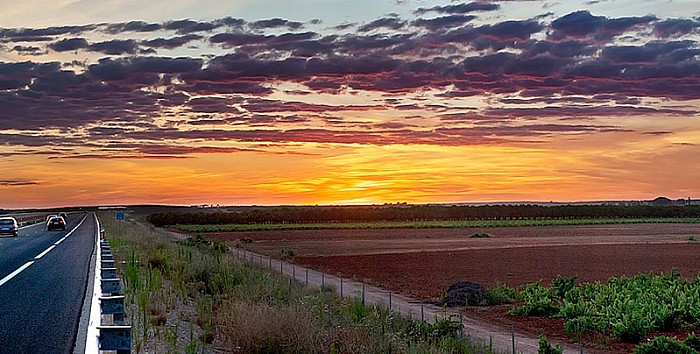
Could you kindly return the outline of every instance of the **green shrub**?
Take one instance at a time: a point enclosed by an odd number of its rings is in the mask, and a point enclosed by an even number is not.
[[[700,337],[699,337],[694,333],[696,332],[691,332],[686,338],[683,342],[684,344],[693,349],[700,352]]]
[[[690,347],[684,343],[674,338],[670,338],[665,336],[660,336],[646,343],[640,345],[635,348],[634,354],[698,354],[698,351]]]
[[[547,339],[547,338],[544,334],[540,334],[539,339],[539,343],[538,354],[561,354],[563,353],[563,349],[560,345],[552,346]]]
[[[295,251],[292,249],[288,249],[284,248],[280,250],[279,254],[280,258],[284,258],[293,257],[296,255]]]
[[[565,333],[569,336],[573,337],[574,339],[578,340],[581,335],[585,333],[601,333],[605,331],[607,326],[602,320],[589,316],[580,316],[566,321],[565,326]]]
[[[524,285],[520,293],[525,302],[521,307],[517,307],[508,312],[510,315],[521,316],[551,316],[557,314],[559,310],[555,303],[555,298],[550,290],[538,283]]]
[[[496,288],[487,289],[484,298],[486,305],[495,305],[512,303],[520,298],[516,290],[505,285],[503,285]]]
[[[619,321],[612,323],[612,333],[613,337],[624,342],[636,343],[640,341],[653,327],[649,320],[639,313],[633,313],[623,317]]]
[[[572,276],[568,277],[562,276],[558,276],[552,280],[551,285],[552,289],[557,297],[560,299],[564,299],[567,293],[574,288],[575,282],[578,276]]]

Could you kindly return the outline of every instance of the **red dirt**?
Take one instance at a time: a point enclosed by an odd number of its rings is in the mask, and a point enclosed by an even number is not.
[[[228,233],[208,236],[233,244],[242,237],[252,238],[254,242],[246,246],[255,251],[275,255],[282,249],[293,250],[296,255],[292,260],[298,264],[375,285],[416,298],[430,301],[439,299],[444,289],[454,282],[466,280],[483,284],[490,287],[504,284],[515,287],[528,283],[540,281],[547,283],[557,276],[577,276],[580,282],[605,281],[612,276],[667,272],[676,267],[685,277],[696,276],[700,270],[700,243],[686,241],[689,236],[699,237],[700,224],[633,224],[588,226],[501,228],[483,229],[415,229],[299,231]],[[513,317],[505,315],[508,307],[469,308],[470,314],[533,334],[545,333],[550,337],[565,339],[562,321],[535,317]],[[634,345],[606,342],[605,338],[592,336],[581,339],[588,346],[605,346],[612,353],[630,353]],[[493,237],[484,239],[472,239],[467,236],[477,231],[486,231]]]
[[[700,243],[684,243],[680,244],[635,244],[613,245],[544,246],[440,252],[419,252],[396,254],[337,256],[294,257],[294,261],[299,264],[382,286],[394,291],[424,299],[437,299],[449,285],[460,280],[468,280],[491,287],[505,284],[512,287],[540,281],[547,283],[557,276],[578,276],[578,280],[583,282],[604,281],[613,276],[647,273],[670,272],[674,267],[686,276],[695,276],[700,269]]]

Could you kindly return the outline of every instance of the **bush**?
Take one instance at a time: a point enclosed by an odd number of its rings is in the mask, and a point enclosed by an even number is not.
[[[614,338],[626,342],[635,343],[640,341],[653,327],[651,323],[641,315],[636,313],[628,316],[624,316],[620,321],[613,323],[612,328],[612,334]]]
[[[700,337],[699,337],[694,333],[696,332],[691,332],[683,342],[684,344],[693,349],[700,352]]]
[[[485,232],[477,232],[473,233],[468,237],[473,238],[490,238],[491,236],[491,235]]]
[[[670,338],[665,336],[660,336],[646,343],[640,345],[635,348],[634,354],[698,354],[698,351],[690,347],[684,343],[674,338]]]
[[[506,304],[511,303],[519,299],[518,294],[516,290],[507,286],[503,285],[496,288],[487,289],[485,294],[484,299],[485,304],[490,306],[493,305]]]
[[[561,354],[563,353],[563,349],[560,345],[552,346],[549,342],[544,334],[540,334],[539,339],[539,343],[538,354]]]
[[[574,288],[575,283],[577,276],[566,277],[562,276],[559,276],[552,280],[551,285],[552,288],[555,293],[555,295],[559,297],[559,299],[564,299],[567,293]]]
[[[486,293],[486,289],[483,285],[467,281],[462,281],[450,285],[442,299],[441,304],[449,307],[472,306],[480,305],[483,301]]]
[[[524,285],[520,295],[524,298],[525,302],[521,307],[515,308],[509,312],[510,315],[521,316],[552,316],[559,313],[559,309],[555,304],[555,298],[550,290],[537,283]]]
[[[604,332],[606,328],[606,324],[602,320],[589,316],[581,316],[568,320],[565,324],[565,333],[569,336],[573,337],[577,340],[584,333],[600,333]]]
[[[295,251],[292,249],[288,249],[284,248],[286,249],[281,249],[279,253],[280,257],[284,259],[284,258],[293,257],[296,255]]]

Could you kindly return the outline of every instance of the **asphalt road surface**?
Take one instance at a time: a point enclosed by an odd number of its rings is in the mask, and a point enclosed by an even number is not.
[[[74,345],[87,284],[90,258],[95,244],[96,226],[93,214],[68,214],[66,231],[47,231],[45,225],[41,223],[21,228],[18,237],[0,237],[0,353],[72,353]]]

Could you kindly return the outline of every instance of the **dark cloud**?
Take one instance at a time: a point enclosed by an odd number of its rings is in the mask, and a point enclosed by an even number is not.
[[[494,3],[482,2],[472,2],[470,3],[465,3],[454,5],[435,6],[430,8],[419,8],[413,12],[418,15],[424,14],[430,12],[435,12],[445,14],[463,14],[480,11],[493,11],[499,9],[500,5]]]
[[[56,42],[49,45],[49,48],[57,52],[72,51],[88,47],[89,45],[88,41],[83,38],[67,38]]]
[[[286,28],[292,30],[296,30],[304,27],[302,22],[292,21],[280,18],[272,18],[274,19],[269,19],[252,22],[248,24],[251,29],[255,30],[259,30],[275,28]]]
[[[359,32],[366,32],[382,28],[394,30],[399,30],[403,28],[408,22],[394,16],[390,17],[380,18],[369,23],[361,26],[358,29]]]
[[[12,29],[0,28],[0,38],[15,41],[45,41],[52,40],[55,36],[73,34],[77,34],[96,29],[98,25],[86,25],[84,26],[70,26],[50,27],[38,29],[25,28],[17,29]]]
[[[38,47],[34,46],[26,46],[16,45],[10,50],[26,55],[38,55],[43,54],[46,52],[45,51]]]
[[[106,25],[106,32],[112,34],[116,34],[126,32],[152,32],[157,31],[162,29],[162,25],[154,23],[149,23],[141,21],[131,21],[129,22],[113,24]]]
[[[357,26],[357,24],[355,23],[346,23],[338,25],[337,25],[332,28],[335,30],[342,31]]]
[[[655,33],[658,36],[663,38],[683,36],[692,33],[696,33],[700,32],[700,20],[696,19],[695,20],[687,19],[669,19],[657,22],[654,27]]]
[[[134,54],[137,52],[139,47],[137,41],[130,39],[126,40],[113,40],[95,43],[87,47],[90,51],[100,52],[111,55]]]
[[[591,37],[597,40],[608,40],[625,32],[636,26],[647,24],[658,19],[654,16],[615,18],[611,19],[603,16],[594,16],[587,10],[576,11],[553,21],[551,25],[552,30],[551,37],[557,39]]]
[[[196,32],[200,32],[211,31],[221,26],[223,24],[206,22],[201,22],[190,20],[179,20],[177,21],[173,21],[167,22],[163,24],[163,28],[170,30],[175,30],[179,34],[188,34]]]
[[[476,18],[476,16],[470,15],[449,15],[451,16],[446,16],[429,19],[424,19],[420,18],[413,21],[412,24],[416,26],[423,27],[433,30],[437,30],[445,28],[449,28],[460,27]]]
[[[695,43],[691,41],[683,41],[661,42],[649,42],[642,46],[611,46],[604,48],[601,54],[601,59],[614,63],[621,63],[625,64],[630,63],[643,64],[641,63],[654,64],[677,64],[691,60],[700,54],[700,49],[695,49]]]
[[[414,143],[450,145],[550,139],[559,134],[584,134],[622,131],[613,124],[616,117],[656,116],[665,117],[698,116],[698,112],[677,102],[700,98],[700,51],[697,40],[684,35],[698,30],[693,20],[657,20],[653,17],[607,18],[580,11],[555,19],[497,21],[475,27],[471,12],[498,10],[498,4],[481,2],[438,6],[420,11],[436,13],[441,17],[405,20],[391,14],[356,28],[356,24],[341,25],[344,34],[323,34],[327,29],[302,32],[300,23],[278,18],[250,23],[233,17],[207,22],[183,20],[155,24],[137,21],[115,24],[30,30],[0,30],[4,43],[20,39],[22,44],[4,45],[3,49],[39,56],[46,47],[53,51],[92,50],[103,54],[97,62],[0,62],[0,130],[17,129],[32,133],[3,135],[0,144],[50,151],[52,157],[77,158],[87,156],[58,148],[89,148],[91,157],[107,156],[112,148],[123,157],[167,158],[193,153],[236,152],[207,146],[209,141],[286,143],[300,142],[377,144]],[[204,54],[199,58],[154,56],[155,49],[179,49],[192,44],[224,47],[226,54],[218,56]],[[312,93],[358,95],[368,92],[383,96],[366,104],[314,104]],[[347,113],[386,110],[413,115],[388,122],[370,123],[346,119]],[[478,110],[460,106],[451,98],[485,95],[492,107]],[[426,125],[436,116],[443,125],[416,127],[406,122],[410,119],[424,119]],[[116,35],[103,42],[87,42],[95,30]],[[641,39],[618,44],[609,39],[632,32]],[[173,142],[196,140],[200,150]],[[292,99],[279,100],[275,92],[299,95]],[[561,124],[535,124],[543,116]],[[588,125],[593,119],[610,121],[612,125]],[[665,101],[662,107],[651,106],[649,102]],[[474,128],[463,129],[462,122],[475,124]],[[59,131],[53,136],[44,130]]]
[[[201,59],[185,58],[143,57],[133,57],[135,58],[117,59],[102,59],[96,64],[89,66],[88,74],[100,80],[137,80],[149,77],[154,80],[161,74],[179,74],[198,71],[204,63]],[[158,81],[139,81],[145,84],[151,84]]]
[[[227,17],[214,21],[215,24],[218,24],[224,26],[241,29],[247,23],[245,20],[238,18]]]
[[[39,183],[34,181],[20,180],[0,180],[0,186],[6,187],[11,186],[21,186],[34,185],[38,185]]]
[[[201,40],[205,37],[198,35],[190,34],[188,35],[180,36],[169,38],[158,38],[151,40],[147,40],[140,43],[141,45],[149,47],[158,48],[172,49],[184,46],[191,42]]]
[[[209,38],[212,43],[223,43],[228,47],[232,47],[244,45],[257,44],[265,43],[266,39],[273,37],[272,35],[267,36],[263,35],[246,33],[240,32],[242,33],[220,33]]]
[[[473,29],[472,34],[478,37],[486,37],[499,40],[524,40],[529,39],[532,34],[539,32],[544,28],[542,25],[535,21],[506,21],[493,25],[485,25]]]

